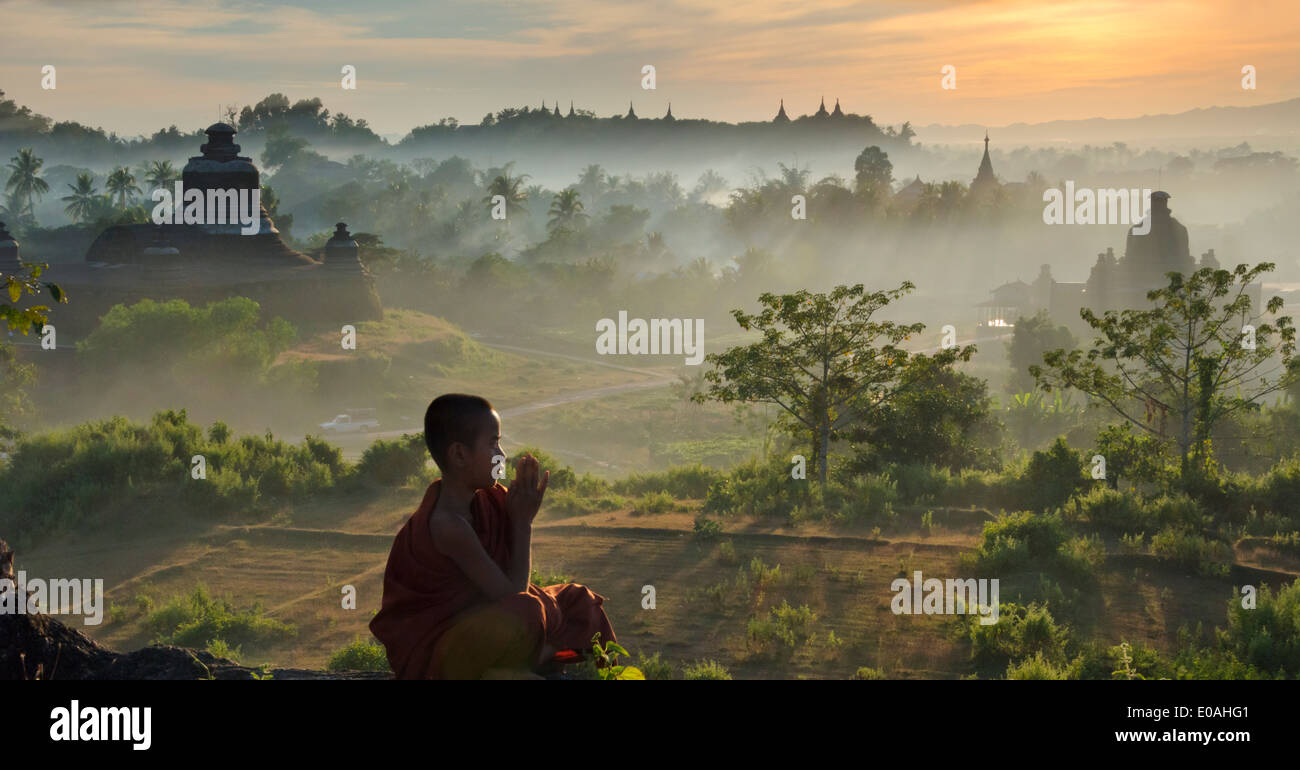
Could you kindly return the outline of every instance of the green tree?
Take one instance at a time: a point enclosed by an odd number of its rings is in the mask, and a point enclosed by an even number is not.
[[[0,341],[0,441],[16,438],[19,433],[15,426],[15,422],[32,413],[32,406],[27,394],[28,388],[36,382],[36,367],[31,364],[22,364],[17,360],[14,346]]]
[[[857,193],[861,196],[878,196],[884,192],[888,191],[893,179],[892,173],[893,167],[888,155],[877,146],[869,146],[862,151],[855,160],[854,168]]]
[[[34,199],[43,195],[49,191],[49,184],[39,176],[44,160],[34,156],[34,149],[26,148],[18,151],[8,164],[11,174],[6,184],[6,189],[23,208],[13,213],[34,215]]]
[[[899,378],[905,386],[890,403],[882,405],[873,419],[859,422],[846,432],[847,440],[868,445],[874,457],[859,457],[875,470],[885,462],[904,464],[931,464],[955,470],[965,467],[997,467],[998,426],[990,414],[991,399],[988,395],[986,380],[957,371],[932,357],[917,355],[910,359]]]
[[[60,199],[68,204],[65,208],[65,212],[76,222],[85,221],[92,219],[98,207],[98,203],[101,197],[95,189],[92,174],[84,172],[77,175],[75,184],[66,185],[70,190],[72,194]]]
[[[176,180],[180,179],[180,175],[169,160],[155,161],[148,165],[144,178],[151,189],[170,188]]]
[[[898,289],[867,294],[862,284],[835,287],[829,294],[812,294],[806,290],[784,295],[765,293],[758,299],[764,310],[752,315],[736,309],[731,312],[742,329],[761,331],[762,340],[705,357],[715,368],[706,374],[710,389],[693,397],[695,401],[749,402],[774,403],[784,411],[780,425],[793,435],[806,435],[819,470],[820,482],[826,483],[830,443],[842,437],[842,429],[878,413],[915,384],[903,384],[901,376],[914,356],[898,344],[925,329],[924,324],[900,325],[890,321],[871,321],[872,315],[916,286],[906,280]],[[943,350],[934,356],[936,366],[947,366],[958,360],[969,360],[975,346]]]
[[[1007,357],[1012,371],[1007,384],[1007,391],[1012,394],[1022,394],[1035,389],[1035,380],[1029,371],[1030,366],[1042,363],[1044,353],[1059,349],[1072,350],[1077,347],[1077,340],[1066,326],[1054,324],[1046,311],[1040,311],[1031,317],[1020,317],[1015,321],[1012,339],[1007,346]]]
[[[494,178],[487,188],[487,196],[483,199],[483,203],[493,204],[493,197],[499,195],[504,197],[505,201],[507,220],[514,214],[526,212],[524,204],[527,200],[527,193],[520,188],[530,175],[511,176],[510,172],[511,162],[501,169],[501,173]]]
[[[132,197],[142,192],[136,184],[135,176],[125,167],[117,167],[109,175],[105,184],[107,193],[111,196],[116,196],[116,203],[119,208],[124,208],[128,197]]]
[[[1204,267],[1187,277],[1177,272],[1166,273],[1170,285],[1147,293],[1152,309],[1108,311],[1100,319],[1086,307],[1079,314],[1100,335],[1089,350],[1055,350],[1044,354],[1045,366],[1031,365],[1030,373],[1045,391],[1055,387],[1072,387],[1094,397],[1094,405],[1103,403],[1134,427],[1176,445],[1182,477],[1187,477],[1195,459],[1198,469],[1211,459],[1207,443],[1215,424],[1240,410],[1258,410],[1263,396],[1283,388],[1297,375],[1292,363],[1296,332],[1290,316],[1277,317],[1275,325],[1251,314],[1252,299],[1246,289],[1257,276],[1274,268],[1273,263],[1261,263],[1252,269],[1242,263],[1233,271]],[[1276,296],[1267,301],[1266,312],[1276,314],[1285,304]],[[1280,353],[1282,365],[1270,371],[1256,372]],[[1248,346],[1245,325],[1253,326],[1253,346]],[[1269,376],[1280,369],[1282,374],[1270,381]]]
[[[553,197],[549,213],[551,217],[547,225],[549,232],[559,228],[575,229],[585,223],[588,218],[580,199],[578,191],[574,188],[567,188]]]

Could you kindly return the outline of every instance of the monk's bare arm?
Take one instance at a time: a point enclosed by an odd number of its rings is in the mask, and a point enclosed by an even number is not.
[[[485,551],[477,535],[467,521],[456,516],[440,516],[435,514],[430,520],[430,529],[436,548],[454,561],[457,565],[485,595],[494,601],[526,589],[527,571],[524,576],[525,583],[523,588],[516,587],[518,582],[507,576]]]
[[[511,527],[512,532],[510,581],[517,592],[524,592],[528,590],[529,578],[531,571],[531,523],[527,522],[523,523],[512,522]]]

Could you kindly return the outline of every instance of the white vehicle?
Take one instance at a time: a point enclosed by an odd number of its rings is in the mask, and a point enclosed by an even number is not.
[[[369,432],[378,428],[379,423],[374,409],[353,409],[337,416],[331,421],[319,424],[322,431],[326,434],[357,433]]]

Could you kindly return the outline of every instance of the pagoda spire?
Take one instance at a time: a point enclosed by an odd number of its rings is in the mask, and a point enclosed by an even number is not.
[[[570,109],[568,113],[567,117],[571,118],[575,117],[575,113],[572,100],[571,99]]]
[[[776,123],[788,123],[790,120],[785,110],[784,109],[783,100],[782,98],[779,111],[773,122]]]
[[[667,112],[663,119],[663,120],[668,121],[674,121],[675,119],[671,111],[671,102],[669,102]]]
[[[831,113],[831,117],[838,118],[844,117],[844,113],[842,112],[838,98],[837,98],[833,112]]]
[[[817,112],[814,116],[816,118],[825,118],[829,117],[829,113],[827,111],[825,107],[824,100],[824,96],[823,94],[819,108]]]
[[[986,129],[986,135],[984,140],[985,146],[984,153],[976,176],[971,185],[971,191],[975,192],[981,189],[997,186],[998,183],[994,174],[989,153],[989,137]]]

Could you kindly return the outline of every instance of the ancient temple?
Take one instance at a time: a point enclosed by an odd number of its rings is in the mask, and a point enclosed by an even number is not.
[[[669,102],[666,114],[662,120],[668,122],[672,122],[676,120],[671,111],[671,102]]]
[[[382,318],[382,309],[370,273],[360,260],[358,247],[341,225],[320,261],[286,245],[263,205],[257,234],[241,234],[239,224],[141,224],[109,226],[89,246],[83,263],[56,263],[43,275],[66,291],[70,304],[55,306],[51,320],[77,337],[94,329],[99,317],[115,304],[132,303],[147,298],[163,301],[178,298],[197,305],[239,295],[261,303],[264,319],[279,316],[300,326],[354,322]],[[240,146],[233,141],[235,129],[218,122],[206,129],[208,141],[200,147],[201,154],[190,158],[181,174],[184,189],[213,190],[260,190],[260,173],[249,157],[239,155]],[[37,254],[26,258],[40,262]]]
[[[831,118],[841,118],[845,116],[841,109],[838,98],[836,100],[835,107],[831,114]]]
[[[1099,316],[1110,310],[1141,309],[1151,306],[1146,294],[1151,290],[1169,286],[1167,272],[1179,272],[1186,276],[1199,269],[1221,267],[1212,248],[1204,253],[1198,262],[1189,252],[1188,231],[1171,213],[1168,192],[1156,191],[1151,194],[1150,231],[1144,235],[1134,232],[1136,225],[1127,231],[1124,256],[1117,258],[1112,247],[1098,254],[1086,282],[1062,282],[1054,279],[1047,264],[1042,265],[1040,275],[1031,286],[1018,281],[992,289],[993,299],[979,304],[979,323],[988,326],[1006,326],[1014,323],[1016,317],[1032,315],[1040,309],[1047,310],[1054,321],[1068,327],[1077,334],[1085,334],[1091,329],[1080,317],[1079,310],[1086,307]],[[1255,312],[1261,311],[1262,285],[1257,283],[1247,288]]]
[[[626,120],[634,120],[638,119],[634,111],[633,107],[632,102],[629,102],[629,109],[628,113],[624,116]]]
[[[829,113],[826,109],[823,95],[818,111],[812,116],[816,119],[825,119],[830,117]]]
[[[779,111],[772,123],[789,123],[790,119],[784,109],[783,99],[782,98],[780,105]]]

